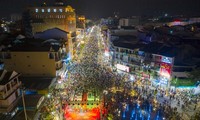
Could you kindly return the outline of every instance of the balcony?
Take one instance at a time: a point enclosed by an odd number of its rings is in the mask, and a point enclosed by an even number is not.
[[[5,90],[0,91],[0,99],[4,99],[8,96],[14,91],[20,87],[21,85],[21,81],[18,82],[20,83],[18,83],[13,86],[11,86],[10,90],[6,92],[5,91]]]

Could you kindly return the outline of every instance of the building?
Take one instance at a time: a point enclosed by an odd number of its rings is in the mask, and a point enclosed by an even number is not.
[[[85,16],[81,15],[82,16],[77,16],[77,28],[80,28],[85,29],[86,25],[86,20]]]
[[[5,68],[8,70],[14,70],[18,71],[23,74],[22,75],[22,76],[33,77],[55,77],[56,75],[56,70],[62,68],[62,58],[66,52],[65,53],[64,47],[60,45],[59,41],[54,40],[50,40],[32,39],[22,39],[21,42],[14,46],[7,49],[3,49],[0,53],[0,58],[4,63]]]
[[[11,14],[11,21],[13,22],[17,21],[22,20],[22,15],[20,14]]]
[[[84,35],[86,26],[86,20],[85,16],[81,15],[82,16],[77,16],[77,24],[76,35],[79,37]]]
[[[134,74],[137,76],[139,76],[135,74],[140,74],[141,69],[141,65],[142,61],[141,61],[143,57],[142,54],[139,54],[139,48],[143,47],[145,45],[141,43],[140,43],[135,36],[111,36],[111,39],[114,40],[110,42],[109,51],[111,57],[110,58],[113,66],[114,66],[118,69],[129,74]]]
[[[132,17],[130,18],[123,18],[119,19],[119,26],[135,26],[139,25],[140,21],[140,18],[138,17]]]
[[[20,74],[14,71],[0,70],[0,113],[9,113],[15,111],[14,108],[15,108],[20,97],[20,89],[21,83],[18,78],[20,75]]]
[[[117,27],[119,24],[119,18],[116,16],[114,17],[102,18],[100,22],[101,25],[105,25],[109,28],[117,28]]]
[[[76,16],[75,11],[72,7],[68,5],[69,6],[64,5],[63,1],[57,0],[53,6],[48,6],[45,2],[42,6],[30,7],[28,9],[29,13],[32,20],[31,24],[32,28],[33,35],[34,34],[37,32],[41,32],[46,30],[49,29],[55,28],[55,27],[65,31],[68,32],[72,33],[76,31]]]
[[[39,39],[49,40],[52,39],[59,41],[62,45],[62,46],[66,46],[65,47],[61,48],[65,50],[67,56],[64,56],[68,58],[69,57],[70,59],[73,58],[73,45],[74,47],[73,41],[71,36],[72,35],[67,32],[58,28],[51,28],[53,29],[49,29],[42,32],[36,33],[34,36],[34,38]]]

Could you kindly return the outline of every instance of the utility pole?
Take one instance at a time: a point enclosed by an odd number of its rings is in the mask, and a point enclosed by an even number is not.
[[[23,106],[25,118],[25,120],[28,120],[27,117],[26,109],[24,97],[24,88],[22,88],[22,96]]]

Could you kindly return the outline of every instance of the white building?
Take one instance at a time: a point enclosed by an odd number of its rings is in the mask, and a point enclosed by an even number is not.
[[[0,113],[8,113],[13,111],[17,103],[18,99],[20,95],[20,89],[21,83],[18,78],[20,75],[20,74],[14,71],[12,71],[0,70]]]

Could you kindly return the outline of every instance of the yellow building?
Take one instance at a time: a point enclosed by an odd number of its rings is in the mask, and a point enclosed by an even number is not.
[[[75,10],[70,6],[65,6],[63,2],[61,1],[57,1],[54,6],[47,6],[45,2],[42,6],[33,7],[29,7],[28,9],[32,20],[31,24],[32,28],[33,35],[34,34],[37,32],[41,32],[47,30],[47,29],[58,28],[67,32],[72,32],[72,33],[76,31],[76,17]]]
[[[13,47],[7,51],[4,51],[0,52],[0,58],[4,63],[5,69],[9,70],[13,70],[17,71],[23,75],[21,76],[32,77],[55,77],[56,75],[56,70],[60,69],[62,66],[62,61],[61,59],[64,54],[63,49],[59,46],[48,46],[50,45],[44,46],[45,45],[37,46],[29,45],[25,44],[27,45],[19,45],[15,47]]]
[[[81,15],[82,16],[77,16],[77,28],[80,28],[85,29],[86,25],[84,24],[86,24],[86,20],[85,16]]]

